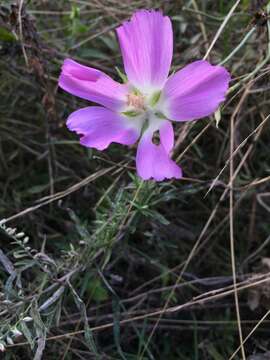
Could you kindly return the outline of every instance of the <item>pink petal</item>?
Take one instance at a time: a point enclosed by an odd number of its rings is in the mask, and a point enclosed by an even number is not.
[[[74,131],[82,136],[80,141],[82,145],[95,148],[99,150],[103,150],[108,147],[110,143],[114,142],[126,145],[130,145],[136,142],[140,134],[140,129],[136,129],[127,119],[127,118],[108,109],[101,107],[92,106],[81,109],[74,112],[70,115],[67,121],[67,126],[69,130]]]
[[[131,20],[123,23],[123,25],[117,28],[117,32],[123,57],[125,70],[129,80],[135,87],[141,90],[155,89],[160,90],[167,79],[172,59],[173,45],[173,37],[171,21],[167,16],[163,16],[160,11],[155,11],[139,10],[132,16]]]
[[[184,121],[197,119],[207,116],[216,111],[221,102],[224,101],[226,93],[229,87],[230,75],[224,67],[218,66],[213,66],[206,61],[196,61],[186,66],[181,70],[177,72],[168,79],[165,85],[162,96],[163,106],[162,111],[168,118],[178,121]]]
[[[167,153],[169,154],[172,149],[173,149],[174,143],[174,132],[172,123],[169,121],[163,121],[162,125],[161,125],[159,130],[160,136],[160,141]]]
[[[169,153],[173,146],[173,130],[171,125],[167,120],[160,129],[160,145],[155,145],[152,141],[153,132],[147,130],[142,137],[139,143],[137,151],[136,162],[138,175],[143,179],[146,180],[153,178],[158,181],[161,181],[165,179],[176,178],[178,179],[182,177],[182,172],[180,168],[174,161],[170,159]]]
[[[78,97],[92,101],[114,110],[120,110],[126,104],[126,97],[128,92],[127,85],[119,84],[104,73],[96,69],[82,65],[70,59],[66,59],[62,67],[62,71],[59,80],[59,86],[66,91]]]

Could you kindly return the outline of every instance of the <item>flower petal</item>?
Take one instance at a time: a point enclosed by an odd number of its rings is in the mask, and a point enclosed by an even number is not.
[[[62,67],[62,71],[59,80],[59,86],[66,91],[78,97],[92,101],[114,110],[120,110],[125,106],[128,90],[127,85],[119,84],[104,73],[96,69],[82,65],[70,59],[66,59]]]
[[[173,149],[174,143],[174,132],[172,123],[169,121],[163,121],[162,125],[161,125],[159,130],[160,136],[160,141],[167,153],[169,154],[172,149]]]
[[[69,130],[74,131],[79,134],[83,135],[80,141],[82,145],[95,148],[99,150],[103,150],[108,147],[110,143],[114,142],[126,145],[130,145],[136,142],[140,134],[140,128],[137,123],[133,123],[125,117],[110,110],[105,108],[92,106],[81,109],[74,112],[70,115],[67,121],[67,126]]]
[[[228,89],[230,79],[230,75],[224,67],[211,65],[206,61],[197,61],[188,65],[181,70],[177,72],[168,79],[165,85],[161,98],[161,111],[170,119],[181,121],[193,120],[207,116],[216,111],[219,105],[225,98],[226,93]]]
[[[172,58],[173,46],[173,37],[171,21],[167,16],[163,16],[160,11],[138,10],[132,17],[130,21],[125,22],[116,30],[119,40],[123,58],[125,70],[129,80],[133,86],[145,92],[149,90],[160,90],[164,84],[168,76]]]
[[[138,146],[136,160],[137,170],[138,174],[142,179],[147,180],[153,178],[158,181],[162,181],[166,178],[176,178],[178,179],[182,177],[182,170],[174,161],[170,159],[169,153],[173,146],[173,132],[172,125],[167,121],[160,127],[160,143],[161,144],[157,145],[152,142],[153,133],[149,130],[145,132],[140,141]]]

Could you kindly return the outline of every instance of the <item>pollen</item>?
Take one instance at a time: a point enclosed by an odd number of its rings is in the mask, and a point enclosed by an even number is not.
[[[140,110],[144,110],[145,108],[144,97],[142,95],[138,95],[131,93],[132,94],[128,94],[128,105],[134,107],[136,109]]]

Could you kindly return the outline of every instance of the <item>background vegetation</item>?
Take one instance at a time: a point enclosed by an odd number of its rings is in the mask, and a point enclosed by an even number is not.
[[[128,0],[124,1],[110,0],[20,0],[16,3],[1,1],[0,18],[0,212],[1,221],[0,246],[0,350],[2,359],[166,359],[170,360],[243,359],[258,360],[269,359],[270,239],[270,219],[269,81],[270,35],[267,27],[267,1],[203,0]],[[179,69],[187,63],[205,57],[213,63],[223,63],[232,74],[233,79],[226,103],[215,116],[193,123],[176,124],[176,144],[174,156],[183,168],[185,178],[179,181],[143,182],[136,177],[134,165],[135,148],[128,148],[115,144],[102,153],[79,146],[78,138],[64,127],[68,114],[87,103],[58,89],[57,80],[63,60],[68,56],[87,65],[99,68],[119,80],[116,68],[123,69],[114,29],[138,8],[159,8],[172,18],[174,31],[174,69]]]

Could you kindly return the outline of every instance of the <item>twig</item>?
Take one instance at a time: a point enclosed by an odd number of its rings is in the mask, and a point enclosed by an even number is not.
[[[233,156],[234,150],[234,139],[235,135],[234,130],[234,120],[239,112],[247,96],[249,90],[249,86],[242,96],[231,117],[230,124],[230,159],[231,157],[230,164],[230,182],[229,180],[230,185],[229,196],[230,194],[229,200],[230,238],[230,245],[231,261],[233,281],[234,294],[236,313],[237,317],[237,321],[239,336],[241,351],[243,360],[246,359],[244,346],[243,343],[243,339],[241,323],[241,318],[240,313],[238,296],[237,289],[236,271],[235,254],[235,248],[234,243],[235,239],[234,230],[234,195],[233,191],[234,173],[234,160]]]
[[[20,0],[18,14],[19,29],[21,45],[23,54],[27,68],[29,66],[29,62],[27,56],[26,50],[25,50],[23,34],[22,17],[22,12],[23,4],[24,0]]]
[[[227,23],[230,19],[233,13],[239,4],[241,0],[237,0],[230,10],[229,12],[222,23],[215,36],[203,59],[206,60],[209,55],[216,42],[224,29]]]

